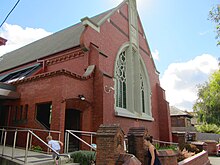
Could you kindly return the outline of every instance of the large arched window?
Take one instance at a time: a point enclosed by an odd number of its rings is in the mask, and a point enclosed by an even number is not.
[[[126,46],[120,50],[117,56],[115,64],[115,70],[114,74],[115,84],[115,114],[119,116],[142,119],[147,120],[153,120],[151,112],[151,92],[149,80],[146,68],[143,60],[136,49]]]

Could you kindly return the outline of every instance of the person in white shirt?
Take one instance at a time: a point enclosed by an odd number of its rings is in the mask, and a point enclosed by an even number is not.
[[[52,141],[52,136],[47,136],[46,141],[47,139],[48,145],[52,146],[50,147],[52,148],[57,152],[59,153],[61,148],[62,145],[63,147],[63,143],[61,141],[53,140]],[[57,154],[53,152],[52,155],[53,159],[55,159],[56,165],[58,165],[59,156],[57,155],[55,155]],[[51,151],[50,149],[49,151]]]

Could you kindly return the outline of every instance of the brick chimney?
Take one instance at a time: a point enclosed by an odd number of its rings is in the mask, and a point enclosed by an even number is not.
[[[0,46],[5,45],[7,41],[7,40],[1,37],[0,38]]]

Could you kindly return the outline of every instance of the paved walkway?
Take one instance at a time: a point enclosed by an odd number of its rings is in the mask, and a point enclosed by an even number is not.
[[[220,157],[214,156],[209,156],[209,159],[211,163],[211,165],[220,165]]]
[[[47,154],[41,153],[36,152],[28,151],[27,162],[28,165],[50,165],[54,164],[54,162],[51,155]],[[12,147],[5,147],[4,152],[5,153],[1,153],[3,152],[3,146],[0,146],[0,157],[2,157],[8,160],[15,162],[19,164],[24,164],[25,158],[25,150],[21,149],[15,148],[14,153],[14,159],[12,159]],[[62,161],[68,160],[66,158],[62,157]]]

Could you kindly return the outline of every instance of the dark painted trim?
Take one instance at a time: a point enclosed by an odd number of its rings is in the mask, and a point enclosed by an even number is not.
[[[146,55],[150,56],[150,54],[148,54],[146,50],[144,50],[141,46],[139,47]]]
[[[128,34],[127,34],[118,26],[111,20],[110,19],[110,23],[118,30],[124,35],[128,38],[129,38]]]
[[[128,19],[120,10],[119,13],[127,22],[128,20]]]
[[[109,78],[114,78],[112,76],[108,75],[108,74],[103,72],[103,75]]]
[[[107,55],[102,52],[100,52],[98,53],[106,58],[108,58],[108,55]]]

